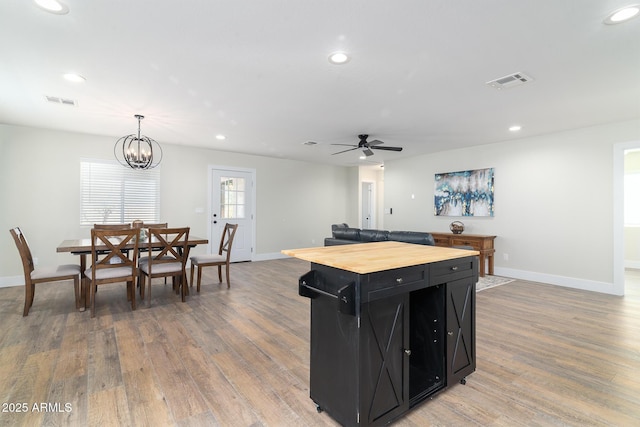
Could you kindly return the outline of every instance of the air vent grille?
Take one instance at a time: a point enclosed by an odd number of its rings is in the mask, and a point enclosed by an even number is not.
[[[77,101],[71,99],[52,96],[45,96],[45,97],[48,102],[63,105],[73,106],[77,106]]]
[[[533,78],[521,72],[518,72],[489,81],[486,84],[497,89],[509,88],[512,87],[517,86],[533,81]]]

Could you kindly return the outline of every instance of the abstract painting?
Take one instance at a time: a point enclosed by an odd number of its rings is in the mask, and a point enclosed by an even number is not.
[[[494,216],[494,168],[481,169],[436,174],[434,192],[434,215],[439,216]]]

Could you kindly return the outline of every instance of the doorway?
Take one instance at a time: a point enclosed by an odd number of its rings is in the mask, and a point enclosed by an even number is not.
[[[361,229],[375,229],[376,225],[375,210],[376,212],[375,183],[363,181],[361,184]]]
[[[614,165],[613,170],[614,174],[613,181],[614,185],[613,192],[613,199],[614,200],[613,213],[613,294],[620,295],[625,295],[625,271],[624,230],[624,160],[625,152],[629,150],[640,149],[640,141],[629,141],[631,142],[618,143],[614,145],[614,149],[613,157]]]
[[[231,262],[251,261],[255,244],[255,219],[254,215],[255,197],[255,170],[220,166],[210,166],[209,171],[210,194],[209,213],[209,239],[212,253],[217,253],[221,235],[224,229],[225,223],[238,224],[238,228],[232,245]]]

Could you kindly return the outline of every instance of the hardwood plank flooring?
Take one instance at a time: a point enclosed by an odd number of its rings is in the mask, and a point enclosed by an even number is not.
[[[309,396],[309,299],[297,296],[297,278],[309,269],[308,263],[293,258],[231,265],[231,289],[217,282],[215,269],[205,270],[201,293],[192,292],[185,303],[162,281],[155,282],[150,306],[140,302],[134,313],[126,300],[124,283],[99,288],[94,319],[74,309],[72,283],[38,286],[29,317],[22,318],[23,288],[0,288],[0,396],[0,426],[77,425],[100,426],[337,426],[326,413],[318,414]],[[396,422],[396,426],[640,426],[640,271],[630,272],[625,298],[519,281],[477,293],[477,371],[468,377],[466,385],[457,385],[427,401]]]

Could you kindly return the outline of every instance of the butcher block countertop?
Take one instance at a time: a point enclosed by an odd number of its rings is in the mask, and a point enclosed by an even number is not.
[[[479,255],[479,251],[421,245],[392,241],[376,242],[319,247],[281,250],[283,254],[311,262],[336,268],[360,274],[366,274],[381,271],[471,256]]]

